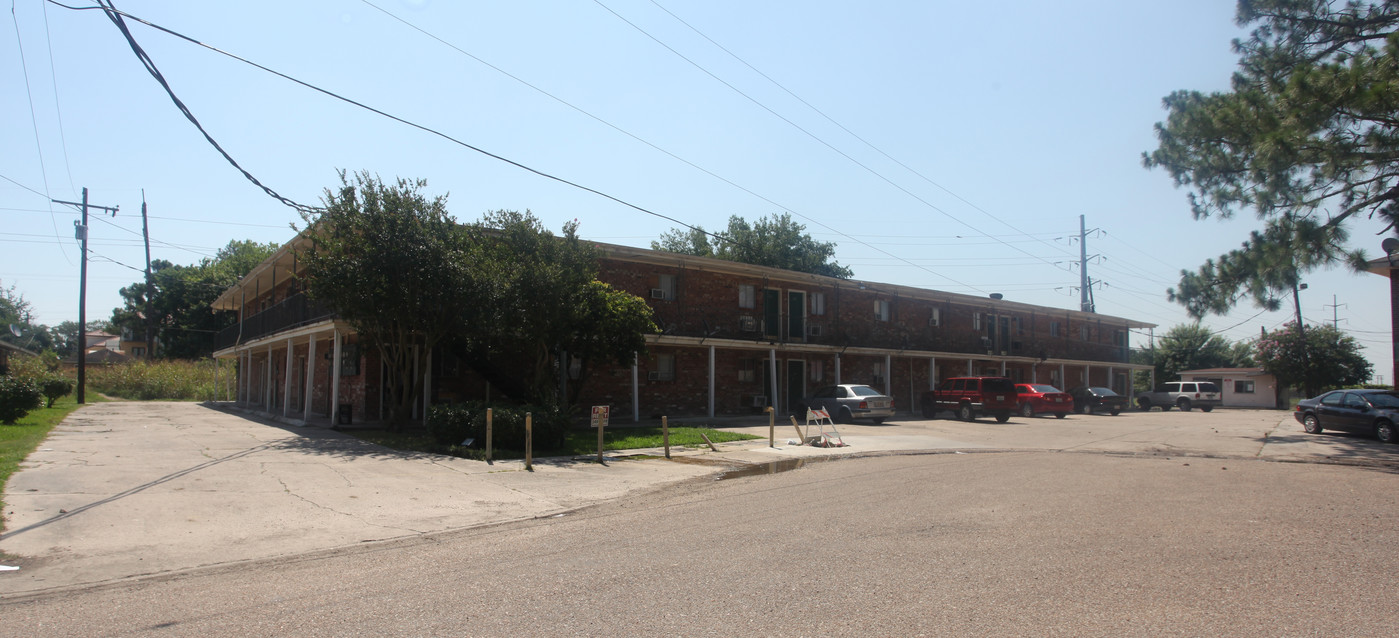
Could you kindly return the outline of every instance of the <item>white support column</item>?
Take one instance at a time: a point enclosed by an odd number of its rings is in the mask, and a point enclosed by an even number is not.
[[[289,417],[290,411],[290,404],[292,384],[292,374],[294,343],[289,337],[286,341],[285,371],[284,390],[282,413],[284,418]]]
[[[1059,366],[1059,383],[1066,387],[1059,388],[1066,391],[1070,388],[1065,377],[1065,369],[1062,363]]]
[[[639,422],[639,386],[638,357],[635,353],[632,368],[632,381],[631,385],[632,395],[632,414],[634,422]]]
[[[775,410],[779,399],[778,389],[777,366],[776,351],[773,347],[770,351],[770,376],[771,400],[770,404]]]
[[[974,367],[974,360],[969,358],[967,361],[967,376],[975,376]]]
[[[842,384],[841,375],[841,354],[836,352],[834,362],[834,373],[835,385],[839,385]]]
[[[432,377],[432,353],[430,349],[426,355],[426,368],[424,374],[424,385],[422,401],[422,416],[423,424],[426,425],[427,419],[428,408],[430,404]]]
[[[892,378],[892,359],[891,355],[886,354],[884,364],[884,385],[883,392],[885,396],[892,396],[891,390]]]
[[[312,411],[312,407],[314,392],[314,384],[316,365],[316,335],[313,334],[308,337],[308,348],[306,378],[303,411],[303,422],[309,423]]]
[[[1091,365],[1085,365],[1082,375],[1083,375],[1083,385],[1087,386],[1091,386]]]
[[[273,347],[269,342],[264,364],[265,371],[263,387],[263,398],[262,402],[264,411],[270,413],[273,411],[275,404],[274,399],[275,382],[274,384]]]
[[[341,336],[338,329],[333,331],[332,348],[331,375],[330,409],[329,410],[332,428],[338,427],[339,400],[338,402],[341,370],[340,362],[341,356]]]
[[[1115,392],[1117,390],[1113,387],[1115,379],[1115,370],[1113,366],[1108,366],[1108,380],[1107,387]]]
[[[1006,363],[1003,359],[1000,364],[1000,376],[1006,376]]]
[[[716,351],[715,346],[710,345],[708,351],[708,368],[707,372],[708,382],[708,397],[707,412],[709,417],[713,418],[715,414],[716,380]]]
[[[936,357],[929,357],[929,379],[928,390],[935,390],[937,385],[936,372]]]

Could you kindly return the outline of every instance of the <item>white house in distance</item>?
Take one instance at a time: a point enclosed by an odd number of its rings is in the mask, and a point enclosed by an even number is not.
[[[1265,373],[1261,368],[1217,368],[1180,371],[1180,381],[1209,381],[1215,383],[1222,391],[1222,407],[1278,408],[1280,398],[1277,380],[1273,375]]]

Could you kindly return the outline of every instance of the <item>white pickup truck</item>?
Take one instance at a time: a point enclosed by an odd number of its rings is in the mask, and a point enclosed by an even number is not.
[[[1141,392],[1136,395],[1136,402],[1139,409],[1146,411],[1158,406],[1163,412],[1168,411],[1174,406],[1186,412],[1197,406],[1206,413],[1222,403],[1222,397],[1219,387],[1212,382],[1179,381],[1160,384],[1154,391]]]

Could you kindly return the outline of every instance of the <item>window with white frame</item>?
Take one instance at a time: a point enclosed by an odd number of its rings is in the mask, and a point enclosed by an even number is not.
[[[1049,327],[1050,337],[1057,337],[1061,336],[1061,326],[1060,322],[1056,321],[1051,321]]]
[[[655,357],[655,369],[648,376],[648,380],[661,381],[672,381],[675,377],[675,356],[672,354],[657,354]]]
[[[875,316],[878,321],[887,322],[890,320],[890,305],[888,301],[884,300],[879,300],[874,302],[874,310]]]
[[[819,360],[809,362],[810,376],[810,380],[814,382],[819,382],[824,381],[824,362]]]
[[[973,313],[973,329],[980,332],[982,325],[982,313],[978,312]]]
[[[663,274],[659,276],[658,288],[662,294],[662,299],[671,300],[676,299],[676,276],[669,274]]]
[[[825,300],[824,293],[817,292],[810,295],[810,314],[815,315],[825,315]]]
[[[932,327],[940,327],[941,323],[940,316],[940,308],[935,307],[931,309],[929,324]]]
[[[1086,341],[1090,340],[1090,326],[1086,324],[1080,325],[1080,336],[1081,340]]]
[[[738,371],[738,382],[755,382],[757,379],[757,371],[758,363],[756,359],[743,359],[740,363],[740,367]]]
[[[1251,380],[1234,380],[1234,393],[1239,394],[1251,394],[1255,393],[1255,382]]]
[[[742,308],[755,308],[755,286],[747,284],[742,284],[738,286],[739,292],[739,306]]]
[[[872,385],[877,388],[881,389],[885,386],[884,367],[882,362],[877,362],[873,364],[873,376]]]

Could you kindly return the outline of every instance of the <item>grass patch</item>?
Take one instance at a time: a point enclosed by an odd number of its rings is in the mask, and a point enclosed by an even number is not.
[[[472,447],[438,444],[425,431],[394,432],[378,429],[356,430],[346,432],[365,441],[400,451],[423,452],[480,460],[485,460],[485,451],[480,446]],[[604,450],[611,451],[663,447],[661,427],[618,427],[606,429],[604,435]],[[762,438],[752,435],[698,427],[681,426],[670,428],[670,442],[672,446],[698,447],[704,444],[701,433],[715,443]],[[564,446],[558,449],[535,449],[534,457],[565,456],[579,456],[597,454],[597,434],[592,428],[585,430],[571,430]],[[495,449],[492,455],[492,459],[523,459],[523,450],[507,450]]]
[[[72,395],[55,401],[54,407],[37,409],[20,419],[13,425],[0,425],[0,495],[12,474],[17,471],[20,463],[26,457],[46,438],[52,429],[70,413],[79,407]],[[3,509],[5,504],[0,500],[0,529],[4,529]]]

